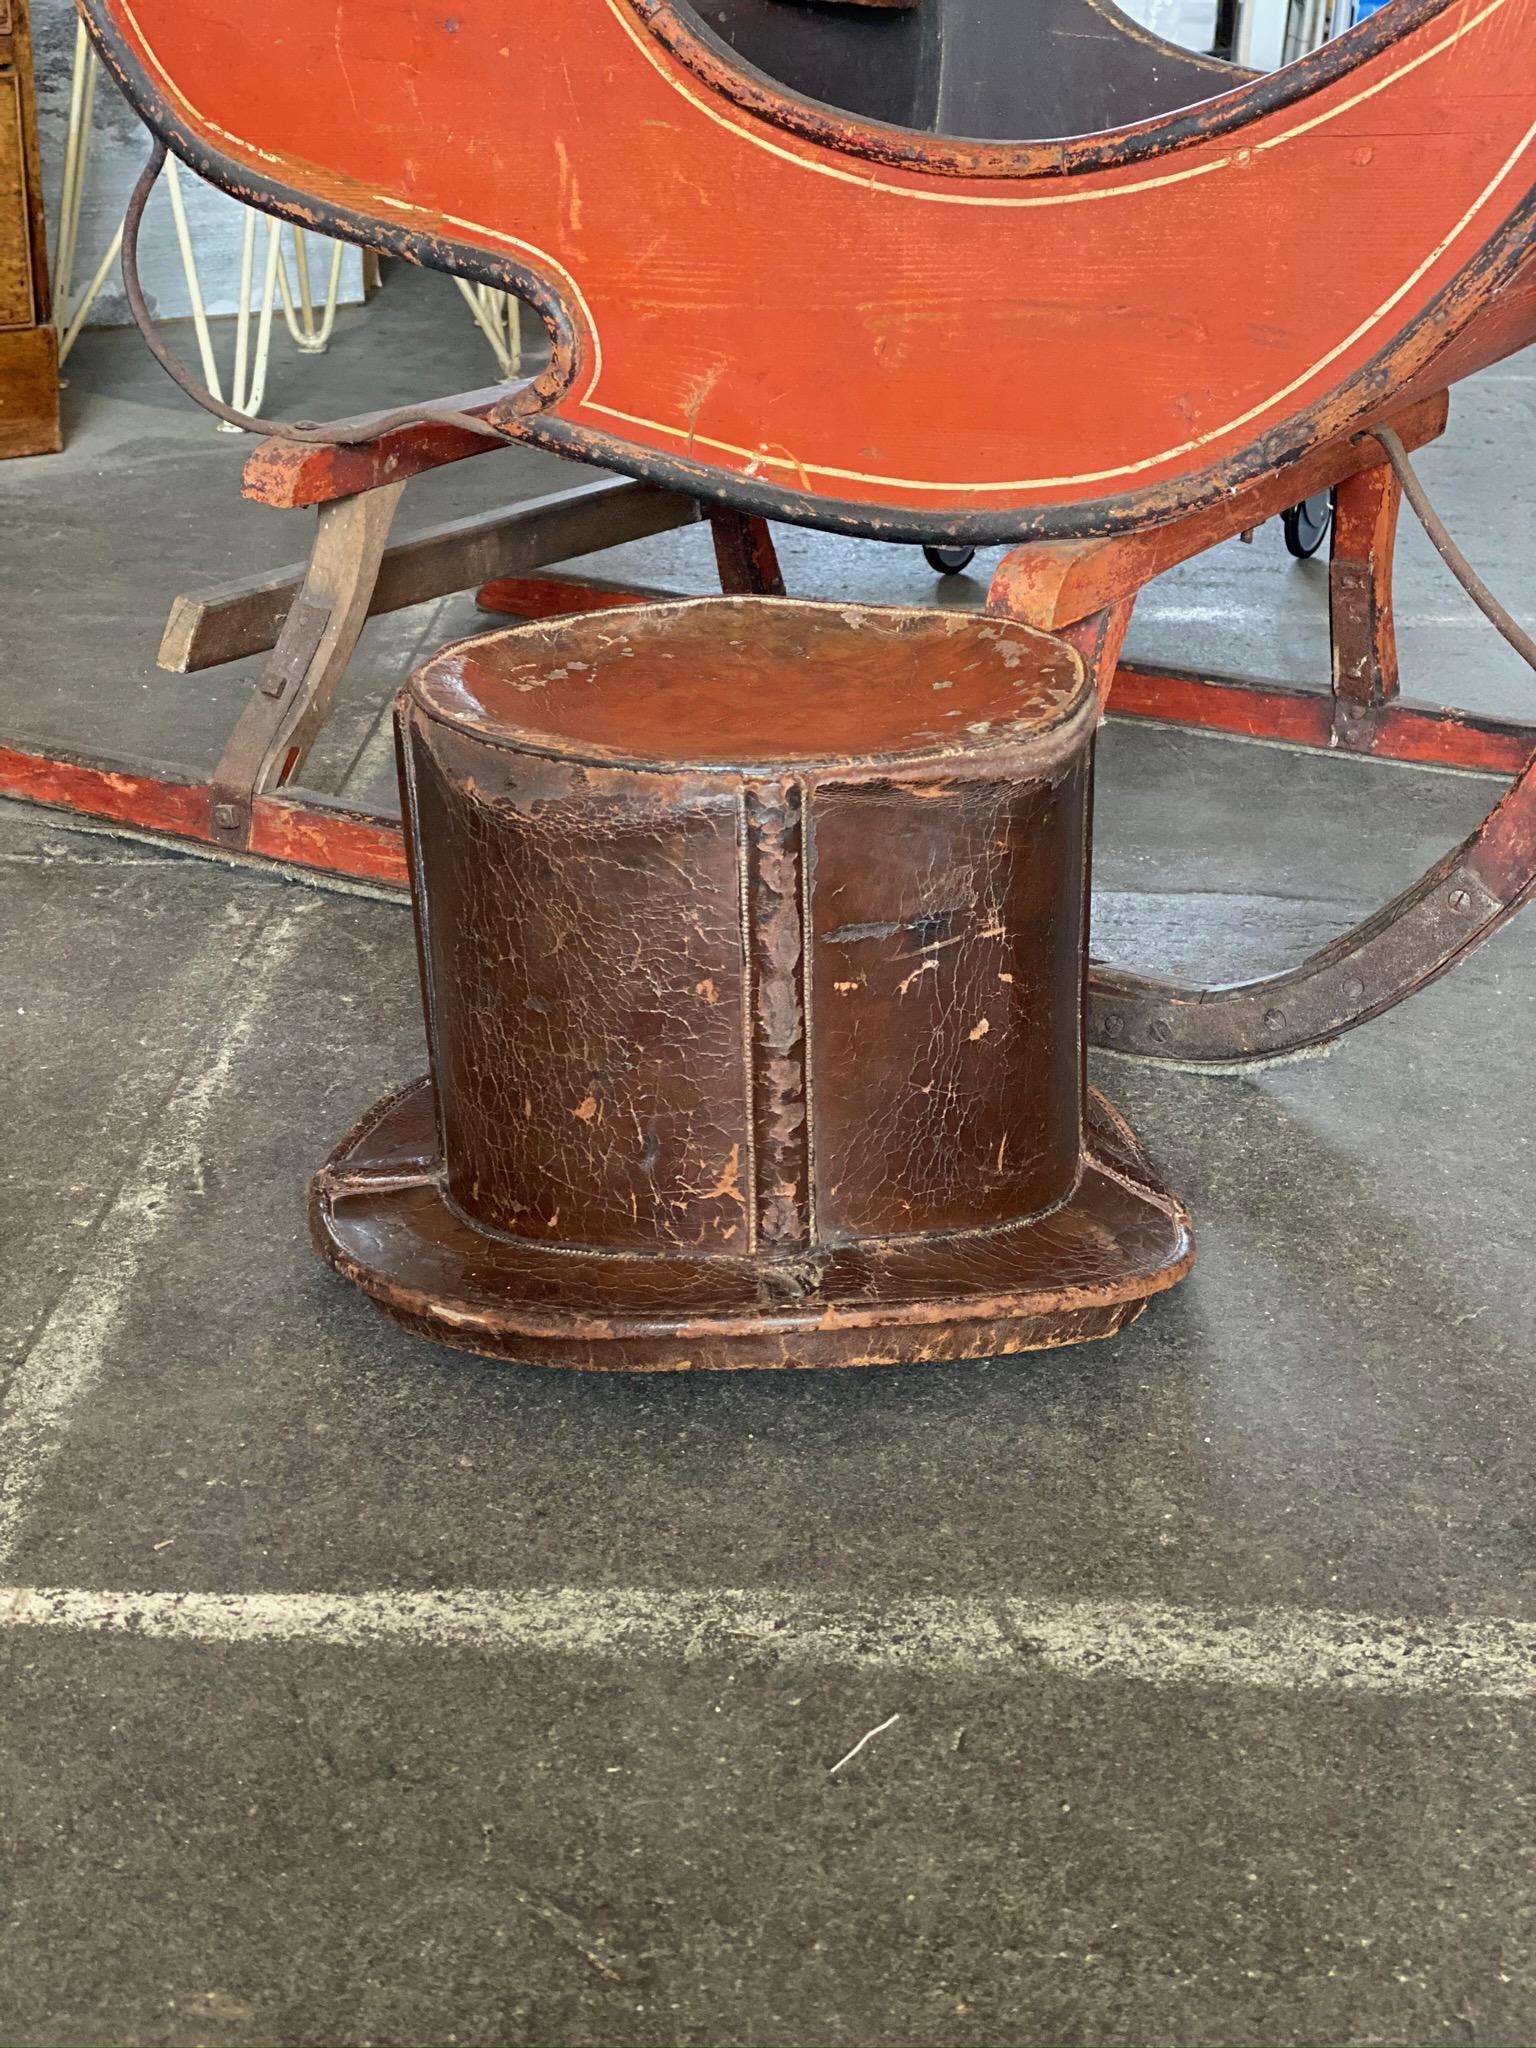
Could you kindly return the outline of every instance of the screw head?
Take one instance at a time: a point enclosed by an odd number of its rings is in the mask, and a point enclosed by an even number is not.
[[[1150,1026],[1150,1037],[1159,1044],[1168,1042],[1172,1035],[1172,1029],[1168,1022],[1162,1019],[1156,1019]]]
[[[1264,1023],[1270,1030],[1280,1030],[1286,1025],[1286,1017],[1284,1012],[1277,1008],[1271,1008],[1264,1013]]]
[[[231,830],[235,828],[238,821],[235,806],[228,804],[218,804],[213,807],[213,822],[218,829]]]
[[[1104,1020],[1104,1030],[1107,1038],[1116,1039],[1123,1035],[1124,1027],[1124,1020],[1120,1013],[1109,1013]]]
[[[1466,889],[1458,887],[1450,892],[1447,899],[1450,908],[1459,912],[1466,910],[1470,902],[1470,896]]]

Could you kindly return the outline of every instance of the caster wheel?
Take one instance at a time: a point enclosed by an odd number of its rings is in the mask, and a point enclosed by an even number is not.
[[[975,558],[976,550],[971,548],[924,545],[922,551],[929,566],[939,575],[950,575],[962,573]]]
[[[1307,559],[1316,554],[1331,527],[1333,515],[1333,501],[1331,491],[1315,495],[1283,512],[1282,519],[1285,543],[1288,552],[1297,559]]]

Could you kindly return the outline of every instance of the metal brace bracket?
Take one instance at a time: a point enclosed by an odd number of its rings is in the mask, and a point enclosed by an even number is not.
[[[219,844],[242,849],[249,843],[254,797],[266,786],[272,758],[289,715],[292,698],[311,671],[334,615],[331,606],[301,595],[292,604],[281,633],[219,763],[213,779],[210,818],[211,837]]]

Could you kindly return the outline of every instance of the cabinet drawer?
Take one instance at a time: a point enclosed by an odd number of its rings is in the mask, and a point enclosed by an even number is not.
[[[0,71],[0,329],[30,326],[35,317],[30,238],[30,218],[26,185],[26,158],[23,143],[20,83],[14,71]],[[8,0],[0,0],[0,15],[6,8]]]

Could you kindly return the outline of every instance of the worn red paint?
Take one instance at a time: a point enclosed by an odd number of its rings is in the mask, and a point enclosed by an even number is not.
[[[883,536],[1027,538],[1118,532],[1208,505],[1377,418],[1385,404],[1465,373],[1536,334],[1529,110],[1536,87],[1536,0],[1403,0],[1314,57],[1198,106],[1074,142],[979,145],[822,117],[722,60],[665,0],[569,0],[557,10],[466,0],[457,34],[410,0],[383,16],[284,0],[254,11],[228,0],[83,0],[87,20],[140,112],[200,169],[255,203],[529,295],[552,331],[550,369],[499,406],[497,420],[533,443],[728,498],[737,508]],[[422,132],[454,137],[455,147],[420,149]]]
[[[596,610],[632,608],[642,604],[672,600],[683,593],[582,579],[539,576],[496,578],[476,591],[478,609],[531,622]]]
[[[300,794],[258,796],[252,807],[250,852],[288,863],[354,878],[404,885],[408,879],[406,856],[398,818],[326,806],[305,800]]]
[[[316,445],[282,440],[263,440],[245,462],[243,494],[254,501],[280,508],[305,507],[329,502],[393,483],[400,483],[432,469],[496,449],[506,444],[453,423],[434,420],[391,429],[376,440],[360,443]],[[506,398],[506,386],[497,386],[443,399],[442,409],[482,416]]]
[[[55,756],[0,746],[0,794],[125,825],[197,839],[209,838],[210,788],[205,784],[188,784],[64,756]]]
[[[211,788],[70,758],[0,746],[0,795],[127,827],[208,845],[216,844],[211,827]],[[256,798],[250,854],[342,877],[403,885],[408,880],[405,853],[398,818],[346,809],[301,792]]]
[[[1274,682],[1208,676],[1122,664],[1115,675],[1109,703],[1110,715],[1144,719],[1329,751],[1344,751],[1334,733],[1332,694]],[[1397,701],[1380,709],[1367,744],[1357,750],[1375,758],[1512,776],[1520,772],[1536,747],[1536,727],[1418,703]]]

